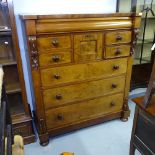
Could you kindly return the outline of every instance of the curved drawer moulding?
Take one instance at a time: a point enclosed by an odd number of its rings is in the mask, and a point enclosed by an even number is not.
[[[37,23],[36,26],[37,33],[45,33],[60,32],[77,31],[94,30],[101,30],[115,28],[131,28],[132,24],[132,21],[130,20],[122,20],[118,21],[97,21],[99,22],[93,21],[89,21],[89,24],[88,21],[79,21],[78,23],[76,22],[64,22],[66,23],[62,22],[64,21],[55,23],[51,22],[46,23],[41,22]]]

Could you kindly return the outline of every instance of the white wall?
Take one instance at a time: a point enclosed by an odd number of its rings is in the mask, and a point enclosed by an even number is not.
[[[32,105],[33,99],[33,93],[31,90],[30,81],[31,77],[29,77],[29,75],[27,63],[26,59],[24,46],[22,33],[20,20],[18,15],[23,13],[26,14],[65,14],[74,13],[72,14],[81,13],[111,13],[115,12],[116,8],[116,0],[13,0],[14,4],[14,10],[16,18],[17,28],[19,39],[20,46],[22,59],[23,65],[24,76],[26,84],[26,90],[28,98],[28,102]]]

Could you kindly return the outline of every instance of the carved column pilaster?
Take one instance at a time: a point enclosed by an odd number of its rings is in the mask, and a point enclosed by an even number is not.
[[[36,40],[36,36],[30,36],[28,40],[29,42],[30,53],[31,65],[32,69],[38,69],[38,63],[39,65],[38,58],[38,53]]]
[[[136,27],[134,30],[133,28],[132,37],[132,43],[131,48],[130,55],[133,55],[134,54],[134,50],[137,42],[139,31],[138,27],[137,29]]]

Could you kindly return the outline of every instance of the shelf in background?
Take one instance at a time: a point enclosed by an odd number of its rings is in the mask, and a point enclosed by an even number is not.
[[[19,83],[16,83],[12,84],[6,85],[6,92],[7,94],[11,94],[21,92],[20,84]]]
[[[147,19],[155,19],[155,17],[154,16],[151,16],[147,17]],[[145,19],[145,17],[142,17],[142,19]]]
[[[11,28],[10,28],[6,26],[0,26],[0,32],[11,32]]]
[[[17,63],[15,59],[11,58],[0,58],[0,64],[3,66],[16,65]]]
[[[153,38],[151,39],[146,39],[144,40],[144,44],[153,44]],[[137,41],[137,44],[142,44],[142,39],[139,38]]]
[[[140,64],[150,63],[151,62],[150,57],[143,57],[141,61],[141,63],[140,62],[140,58],[134,58],[134,65]]]
[[[12,34],[12,32],[10,31],[0,31],[0,36],[11,36]]]

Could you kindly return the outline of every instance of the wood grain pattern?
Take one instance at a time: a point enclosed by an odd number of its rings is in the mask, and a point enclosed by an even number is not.
[[[15,79],[14,84],[18,83],[18,90],[21,92],[15,93],[17,90],[17,89],[8,90],[10,91],[8,92],[15,92],[12,94],[8,96],[12,99],[13,97],[15,100],[8,101],[15,104],[18,108],[16,109],[20,109],[18,106],[17,100],[17,96],[19,101],[21,99],[20,103],[22,108],[23,109],[19,110],[23,112],[19,114],[17,110],[12,117],[13,124],[19,127],[21,127],[20,125],[21,122],[26,125],[28,123],[32,130],[30,132],[28,129],[24,132],[28,132],[26,136],[23,135],[25,145],[27,143],[31,143],[35,141],[35,137],[32,124],[32,119],[26,93],[24,77],[23,72],[21,56],[20,52],[21,52],[19,47],[18,38],[17,32],[16,23],[14,12],[14,8],[13,1],[11,0],[7,0],[9,20],[10,21],[11,29],[10,34],[9,34],[12,40],[12,50],[14,57],[13,56],[15,62],[17,63],[6,63],[4,64],[9,64],[8,66],[12,67],[10,68],[15,68],[16,71],[13,73],[14,70],[9,72],[13,74],[8,74],[8,75],[10,78],[11,82],[13,82],[12,80],[12,76],[14,80]],[[18,78],[14,78],[14,77],[18,77]],[[9,47],[6,48],[9,49]],[[15,80],[18,79],[18,81]],[[4,17],[7,18],[6,16]],[[8,19],[4,19],[6,20]],[[19,94],[19,98],[18,96]]]
[[[63,22],[63,21],[55,23],[49,22],[38,22],[36,26],[37,26],[36,29],[38,34],[44,34],[58,32],[65,32],[74,31],[78,32],[92,30],[101,30],[117,28],[131,28],[132,24],[131,20],[124,20],[124,19],[117,21],[117,20],[97,21],[92,20],[94,19],[89,18],[89,21],[78,21],[78,24],[76,21],[74,22],[67,21]]]
[[[22,14],[20,15],[21,19],[26,20],[30,20],[28,19],[35,20],[39,21],[40,19],[49,20],[53,19],[55,21],[56,19],[60,20],[60,19],[64,20],[65,19],[70,19],[71,21],[73,20],[77,21],[78,19],[83,20],[81,19],[87,20],[85,19],[93,18],[95,20],[101,20],[99,19],[106,20],[113,20],[128,19],[128,20],[132,17],[133,17],[137,18],[141,16],[137,13],[109,13],[107,14],[51,14],[47,15],[43,14],[43,15],[26,14]]]
[[[105,33],[105,44],[108,45],[115,44],[126,43],[130,43],[131,41],[131,31],[116,31],[112,32],[109,32]]]
[[[39,63],[40,67],[45,67],[43,66],[47,67],[51,65],[59,64],[70,63],[71,61],[71,53],[70,51],[68,52],[57,52],[42,54],[39,55]]]
[[[92,100],[89,100],[85,102],[82,102],[78,104],[74,104],[67,106],[51,109],[47,111],[46,110],[46,114],[47,120],[46,118],[47,129],[54,128],[68,124],[74,123],[81,120],[94,118],[95,117],[105,115],[111,113],[115,111],[120,111],[122,107],[123,101],[123,94],[118,94],[116,95],[103,97]],[[78,108],[78,112],[77,110]]]
[[[117,46],[113,46],[107,47],[105,49],[105,58],[113,58],[122,57],[126,57],[130,55],[130,45],[121,45]]]
[[[72,65],[66,66],[57,67],[53,68],[43,69],[39,72],[41,72],[41,76],[42,86],[45,87],[53,86],[66,83],[71,83],[71,82],[75,83],[75,82],[87,80],[98,79],[115,76],[126,73],[127,67],[126,69],[127,62],[127,58],[122,58],[124,59],[108,60],[104,61],[96,62],[81,64]],[[58,74],[59,78],[54,77]],[[115,67],[119,67],[117,68],[115,70]]]
[[[38,125],[39,136],[41,144],[45,145],[48,143],[49,135],[54,136],[81,128],[99,123],[119,117],[127,120],[129,114],[129,110],[127,102],[130,80],[132,64],[131,53],[131,48],[133,40],[132,34],[134,27],[138,28],[137,24],[140,16],[132,13],[130,14],[104,14],[60,15],[42,15],[22,16],[22,20],[30,26],[27,21],[32,20],[35,24],[35,28],[36,34],[31,34],[32,32],[26,29],[27,33],[26,37],[35,36],[37,41],[37,48],[39,63],[38,69],[32,68],[32,75],[36,104],[35,118]],[[30,48],[28,53],[32,53]]]
[[[71,40],[70,35],[61,36],[57,35],[59,36],[54,36],[38,37],[37,40],[37,44],[38,50],[40,53],[47,52],[52,52],[54,50],[60,50],[60,52],[63,52],[63,49],[70,49],[71,47]]]
[[[84,33],[80,34],[74,35],[74,58],[75,62],[79,62],[86,61],[97,60],[95,59],[99,60],[102,59],[102,33]]]
[[[44,90],[43,93],[44,102],[45,106],[45,109],[49,109],[51,107],[69,103],[71,102],[80,101],[86,99],[102,96],[108,94],[116,93],[119,92],[123,92],[123,91],[125,84],[125,77],[123,76],[118,76],[120,77],[111,78],[100,80],[87,82],[79,84],[70,85],[56,88]],[[112,86],[115,85],[114,87]]]

